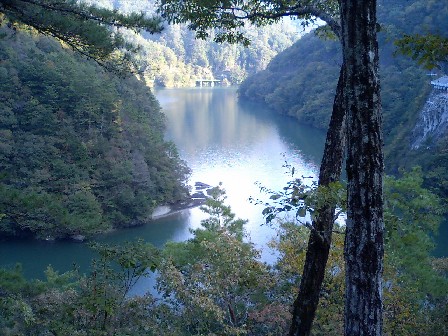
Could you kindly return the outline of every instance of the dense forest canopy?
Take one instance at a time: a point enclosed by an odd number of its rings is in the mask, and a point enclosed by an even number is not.
[[[209,78],[224,79],[229,84],[238,84],[249,75],[264,69],[273,57],[291,45],[300,35],[300,29],[295,26],[293,22],[286,21],[273,27],[266,28],[247,27],[246,31],[251,37],[252,42],[248,47],[227,43],[219,44],[210,40],[196,40],[194,33],[190,31],[182,24],[168,26],[162,34],[150,36],[148,41],[140,44],[149,46],[143,48],[145,56],[151,60],[157,59],[158,63],[153,63],[152,67],[148,69],[147,75],[154,80],[154,84],[160,86],[195,86],[194,78]],[[154,53],[158,53],[156,59]]]
[[[174,144],[163,141],[164,117],[151,92],[136,77],[119,78],[33,30],[23,31],[12,23],[0,26],[0,132],[3,140],[0,149],[0,228],[2,235],[26,235],[49,239],[91,234],[111,228],[135,225],[147,221],[153,208],[158,204],[180,200],[188,194],[184,183],[189,171],[178,157]],[[94,246],[99,256],[86,276],[75,271],[61,275],[48,267],[46,281],[27,281],[22,277],[20,267],[10,270],[0,270],[0,331],[8,335],[239,335],[273,335],[286,334],[291,316],[289,308],[297,294],[306,253],[306,242],[310,235],[308,227],[281,221],[278,236],[271,244],[280,255],[273,268],[260,261],[252,243],[243,239],[245,221],[238,219],[224,203],[224,192],[216,187],[202,210],[210,215],[186,242],[168,243],[162,251],[140,241],[122,246]],[[447,307],[446,259],[431,259],[432,236],[437,229],[443,209],[438,196],[423,188],[423,172],[417,168],[399,178],[386,178],[385,224],[384,303],[384,333],[396,335],[445,335]],[[314,335],[343,334],[343,302],[345,265],[343,261],[344,227],[336,226],[322,289],[318,291],[321,301],[313,331]],[[149,293],[142,297],[129,297],[129,291],[135,281],[156,269],[159,297],[155,298]],[[324,44],[322,61],[338,52],[332,45]],[[314,190],[306,190],[303,196],[311,196]],[[395,62],[385,57],[386,64]],[[290,97],[285,95],[285,106]]]
[[[306,227],[287,222],[280,223],[278,235],[270,244],[279,254],[279,260],[271,267],[260,261],[259,253],[252,244],[241,239],[244,234],[244,221],[236,218],[229,207],[223,203],[224,193],[215,189],[203,209],[209,215],[193,233],[192,238],[184,242],[170,242],[161,250],[140,241],[120,246],[96,246],[99,256],[92,266],[92,273],[80,276],[76,271],[61,274],[50,268],[46,269],[46,281],[26,281],[22,276],[20,266],[10,270],[0,270],[0,331],[8,335],[36,335],[48,333],[67,335],[163,335],[184,336],[217,334],[258,336],[286,335],[291,317],[289,309],[296,294],[301,277],[297,270],[303,268],[309,231]],[[447,331],[446,319],[447,259],[433,260],[429,254],[431,243],[430,233],[436,228],[439,218],[435,215],[440,205],[436,196],[423,188],[421,171],[415,170],[400,179],[390,178],[386,179],[386,252],[384,280],[384,335],[445,336]],[[342,308],[344,281],[343,242],[344,227],[334,227],[339,232],[334,238],[321,295],[321,302],[313,328],[313,336],[341,335],[343,331],[343,312]],[[134,277],[148,276],[155,267],[157,271],[157,297],[150,293],[140,297],[126,295]]]
[[[160,18],[150,17],[145,14],[132,12],[127,14],[123,14],[117,11],[101,8],[94,3],[90,4],[86,2],[69,0],[64,1],[50,0],[1,0],[0,5],[1,20],[6,19],[8,25],[16,29],[22,27],[31,27],[41,34],[53,37],[62,42],[86,57],[93,59],[104,67],[116,71],[124,71],[135,70],[135,61],[133,57],[136,47],[123,38],[122,30],[130,30],[137,33],[143,30],[151,33],[160,32],[162,28]]]
[[[184,184],[188,170],[178,156],[174,144],[163,141],[164,117],[157,102],[151,92],[134,77],[119,78],[91,62],[87,62],[51,39],[3,25],[0,32],[2,36],[0,40],[1,112],[0,126],[2,137],[0,160],[2,176],[1,181],[1,213],[7,214],[0,221],[2,235],[28,235],[57,238],[78,234],[87,235],[110,228],[136,225],[147,221],[156,205],[182,199],[188,194]]]
[[[379,1],[378,13],[381,30],[379,34],[380,52],[380,68],[384,122],[386,169],[392,173],[398,173],[398,167],[410,167],[417,164],[424,166],[428,183],[446,197],[448,193],[445,176],[446,172],[442,167],[447,167],[447,158],[445,150],[448,140],[445,135],[417,150],[411,151],[412,133],[421,110],[431,90],[429,71],[419,66],[413,59],[397,54],[394,42],[405,34],[415,34],[427,32],[442,32],[447,30],[448,4],[442,1],[416,1]],[[311,33],[301,39],[290,48],[281,53],[272,60],[267,69],[252,76],[242,83],[239,90],[241,99],[247,99],[265,103],[277,112],[297,118],[301,122],[320,128],[327,128],[333,101],[333,93],[338,77],[338,69],[341,62],[339,44],[334,41],[324,40],[315,36]],[[440,70],[431,70],[440,74],[447,70],[446,63],[440,62]],[[424,149],[428,147],[435,149],[430,152]]]
[[[211,40],[201,40],[195,38],[195,33],[189,30],[186,24],[165,25],[161,34],[136,34],[131,32],[123,33],[128,41],[140,46],[140,52],[138,58],[140,66],[139,70],[143,72],[148,85],[166,87],[182,87],[195,86],[195,79],[201,78],[225,80],[227,84],[238,84],[249,75],[265,68],[269,61],[279,52],[287,48],[303,34],[303,29],[297,21],[286,20],[270,27],[261,27],[249,26],[242,28],[243,33],[250,37],[251,43],[248,47],[225,43],[219,44]],[[124,13],[143,12],[150,16],[157,12],[158,1],[152,0],[148,1],[100,0],[92,0],[88,2],[104,8],[118,10]],[[214,31],[209,34],[216,35]]]
[[[249,26],[242,28],[243,33],[250,37],[252,43],[247,48],[241,45],[219,44],[209,40],[198,40],[185,24],[173,25],[162,25],[157,13],[158,1],[129,1],[95,0],[76,2],[68,1],[60,2],[56,1],[6,0],[1,3],[0,11],[7,16],[11,24],[26,24],[33,27],[42,33],[59,38],[79,52],[94,59],[107,68],[117,71],[130,70],[144,74],[144,78],[149,86],[175,87],[186,86],[195,86],[195,79],[202,78],[223,80],[227,84],[238,84],[249,75],[265,68],[269,61],[279,52],[290,46],[305,31],[298,22],[286,20],[268,28]],[[139,54],[134,53],[138,48]]]

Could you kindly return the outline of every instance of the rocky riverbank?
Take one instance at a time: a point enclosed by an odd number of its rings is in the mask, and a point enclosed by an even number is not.
[[[189,199],[173,204],[163,205],[156,207],[152,214],[151,219],[153,220],[168,216],[181,211],[203,205],[209,195],[208,193],[212,186],[202,182],[195,182],[194,186],[193,191]]]

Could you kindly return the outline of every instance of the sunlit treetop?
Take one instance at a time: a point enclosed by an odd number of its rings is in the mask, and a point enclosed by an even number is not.
[[[338,0],[307,0],[303,1],[279,0],[258,1],[254,0],[230,0],[226,1],[208,0],[187,0],[183,1],[173,0],[160,0],[159,13],[170,23],[188,23],[189,29],[195,31],[197,38],[205,39],[209,37],[211,28],[215,31],[214,40],[218,42],[241,43],[248,45],[250,40],[239,30],[247,24],[252,24],[258,26],[269,25],[285,17],[302,19],[302,26],[308,26],[316,23],[318,19],[325,21],[335,35],[340,37],[339,12]]]
[[[124,63],[128,62],[130,53],[135,52],[135,46],[127,43],[120,33],[121,28],[131,29],[137,32],[143,30],[153,33],[160,32],[162,28],[160,19],[147,17],[142,13],[132,13],[128,15],[121,14],[116,10],[105,9],[72,0],[0,0],[0,23],[7,24],[14,29],[30,27],[42,34],[51,36],[65,43],[78,52],[104,65],[119,59]],[[123,51],[119,57],[114,53],[118,50]]]

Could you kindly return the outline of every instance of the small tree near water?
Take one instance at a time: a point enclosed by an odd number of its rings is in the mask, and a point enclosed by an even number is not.
[[[211,216],[210,217],[201,221],[201,225],[205,228],[212,231],[226,230],[229,233],[233,235],[240,240],[244,237],[244,226],[247,222],[247,220],[235,219],[235,214],[232,212],[230,206],[224,204],[227,197],[224,189],[222,189],[222,182],[218,186],[213,188],[208,191],[209,196],[204,205],[199,208],[204,212]]]

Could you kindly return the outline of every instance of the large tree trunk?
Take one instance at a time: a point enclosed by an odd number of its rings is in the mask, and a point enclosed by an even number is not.
[[[343,57],[345,64],[345,103],[347,107],[347,158],[348,202],[345,247],[346,278],[345,301],[345,335],[367,336],[382,335],[382,281],[383,259],[383,232],[384,228],[382,184],[383,166],[380,91],[378,73],[378,47],[376,35],[377,24],[376,19],[376,0],[345,0],[340,2],[341,14]]]
[[[310,335],[311,327],[318,304],[321,287],[324,278],[326,265],[331,244],[332,230],[334,222],[335,208],[335,204],[326,204],[319,208],[315,209],[317,214],[313,223],[313,228],[310,233],[307,250],[306,258],[298,295],[294,303],[293,310],[293,316],[289,336],[303,336]],[[344,70],[342,65],[336,92],[332,114],[327,134],[323,157],[320,168],[319,179],[319,186],[327,186],[333,182],[339,181],[341,173],[345,143],[345,110],[343,106],[343,94],[344,82],[343,78]]]

